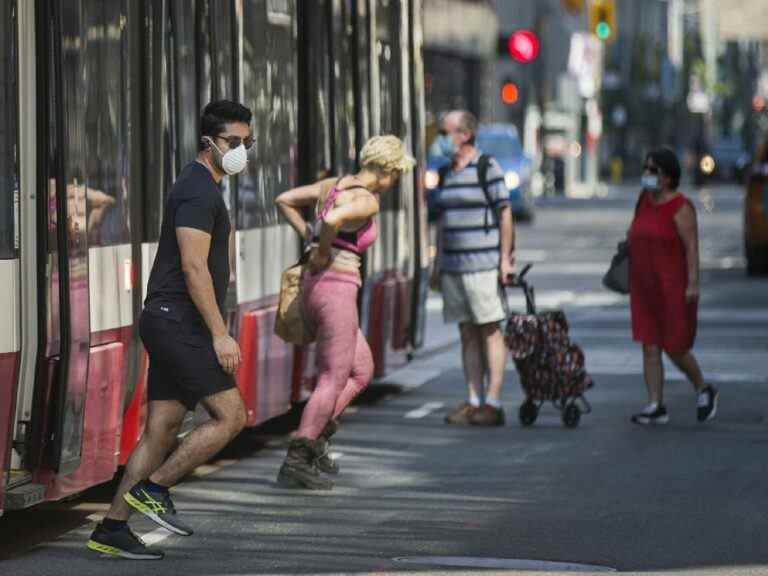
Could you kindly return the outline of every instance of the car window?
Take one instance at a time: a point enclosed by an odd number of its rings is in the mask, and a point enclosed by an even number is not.
[[[481,134],[477,139],[477,146],[485,153],[498,158],[504,158],[520,156],[522,152],[520,144],[518,140],[512,137],[506,136],[485,136]]]

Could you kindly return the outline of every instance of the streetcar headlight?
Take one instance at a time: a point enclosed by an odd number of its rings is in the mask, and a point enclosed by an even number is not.
[[[515,189],[519,187],[521,182],[520,175],[515,171],[507,171],[504,177],[507,188],[511,190]]]
[[[437,171],[433,170],[428,170],[425,174],[424,182],[426,189],[431,190],[436,188],[439,184],[439,175]]]

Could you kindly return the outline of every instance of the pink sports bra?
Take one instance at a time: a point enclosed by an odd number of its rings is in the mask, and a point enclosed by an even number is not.
[[[350,232],[340,230],[331,245],[336,248],[350,251],[356,254],[361,255],[367,248],[373,244],[377,236],[377,228],[374,219],[370,218],[366,223],[361,226],[358,230]],[[312,242],[315,243],[319,241],[320,226],[325,216],[332,206],[339,193],[345,190],[355,188],[338,189],[335,185],[331,190],[326,198],[322,208],[319,212],[315,221],[314,225]]]

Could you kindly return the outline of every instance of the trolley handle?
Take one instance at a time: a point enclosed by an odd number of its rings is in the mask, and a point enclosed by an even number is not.
[[[511,277],[511,286],[522,286],[525,282],[524,278],[529,271],[532,267],[534,263],[527,263],[518,274],[513,274]]]

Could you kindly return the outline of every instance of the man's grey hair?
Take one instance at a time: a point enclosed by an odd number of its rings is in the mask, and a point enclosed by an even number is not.
[[[466,110],[456,110],[458,126],[463,131],[472,134],[473,136],[477,133],[478,123],[477,117],[472,113]]]

